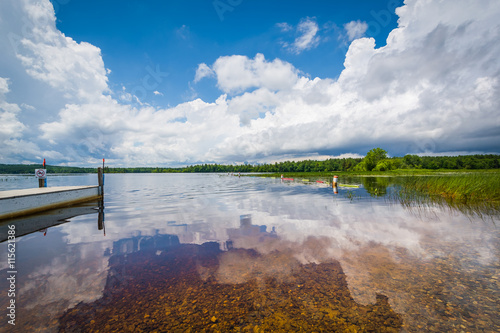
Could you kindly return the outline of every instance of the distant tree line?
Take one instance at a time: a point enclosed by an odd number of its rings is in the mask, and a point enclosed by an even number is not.
[[[429,156],[407,155],[403,157],[396,157],[388,158],[386,151],[380,148],[374,148],[368,152],[366,156],[351,170],[356,171],[385,171],[399,169],[428,169],[432,170],[439,169],[500,169],[500,155],[472,155],[450,156]]]
[[[0,174],[34,174],[35,169],[43,169],[43,164],[0,164]],[[54,166],[46,165],[45,169],[47,170],[47,173],[96,173],[98,168],[86,168],[76,167],[58,166]]]
[[[190,166],[182,168],[180,172],[251,172],[317,172],[340,171],[347,171],[359,163],[363,158],[344,158],[342,159],[330,159],[323,161],[308,160],[295,162],[296,161],[288,161],[270,164],[266,164],[252,165],[248,164],[242,165],[230,165],[208,164]]]
[[[209,173],[268,172],[319,172],[342,171],[384,171],[400,169],[500,169],[500,155],[472,155],[450,156],[429,156],[407,155],[403,157],[388,157],[386,151],[380,148],[374,148],[368,152],[364,158],[335,158],[322,161],[311,160],[299,161],[288,161],[279,163],[251,165],[252,164],[235,165],[213,164],[202,164],[176,168],[148,167],[136,167],[132,168],[122,167],[105,167],[105,173]],[[24,165],[18,164],[0,164],[0,174],[34,174],[34,169],[43,168],[41,164]],[[47,173],[96,173],[98,168],[86,168],[46,165]]]

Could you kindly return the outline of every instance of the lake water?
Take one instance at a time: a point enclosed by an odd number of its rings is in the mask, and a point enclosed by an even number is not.
[[[82,331],[151,332],[264,332],[359,331],[396,332],[432,331],[437,332],[500,332],[500,235],[497,218],[471,217],[445,207],[404,207],[383,195],[391,191],[390,178],[340,179],[340,183],[361,184],[360,188],[338,187],[338,193],[320,183],[283,182],[279,179],[208,174],[107,174],[104,202],[87,204],[26,219],[3,222],[3,227],[14,224],[20,233],[22,224],[40,225],[40,230],[24,235],[16,234],[15,327],[9,324],[6,310],[9,300],[7,242],[0,243],[0,303],[3,313],[0,325],[1,332],[78,332]],[[49,176],[48,185],[96,185],[96,175]],[[36,187],[36,179],[25,176],[0,176],[0,190]]]

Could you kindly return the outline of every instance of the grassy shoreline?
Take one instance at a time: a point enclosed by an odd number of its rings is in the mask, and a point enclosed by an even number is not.
[[[259,174],[259,176],[266,177],[279,177],[282,175],[286,178],[316,178],[331,179],[334,175],[341,176],[356,176],[365,177],[375,176],[379,177],[384,176],[388,177],[395,176],[415,176],[438,175],[455,175],[478,174],[495,174],[500,178],[500,169],[474,169],[466,170],[462,169],[458,170],[452,169],[438,169],[434,170],[426,169],[396,169],[398,170],[384,171],[340,171],[318,172],[287,172],[267,173]],[[245,175],[248,176],[253,176],[252,172]]]
[[[431,204],[445,205],[458,210],[468,215],[485,216],[500,216],[500,178],[497,174],[489,173],[474,173],[476,174],[458,175],[445,175],[434,177],[406,177],[401,180],[398,191],[392,197],[405,206],[419,206]]]
[[[445,203],[450,206],[460,209],[469,209],[500,213],[500,170],[496,169],[480,170],[448,170],[444,169],[436,170],[406,169],[381,172],[322,172],[296,173],[298,172],[261,174],[258,176],[280,178],[282,173],[285,178],[293,178],[299,180],[306,178],[312,180],[319,180],[331,182],[334,175],[339,176],[339,183],[349,184],[353,178],[362,183],[369,192],[376,196],[385,196],[387,186],[395,185],[398,189],[391,197],[405,205],[433,202],[431,203]],[[380,180],[380,177],[395,177],[394,181],[379,181],[372,182],[369,177],[376,177]]]

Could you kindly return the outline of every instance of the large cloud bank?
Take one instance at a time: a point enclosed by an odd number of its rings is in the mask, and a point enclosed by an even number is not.
[[[116,164],[145,165],[187,164],[203,161],[210,162],[271,161],[287,156],[292,157],[364,152],[376,146],[383,147],[393,154],[412,153],[500,152],[500,93],[499,89],[500,55],[500,2],[492,0],[470,1],[406,0],[404,6],[396,10],[399,19],[397,28],[391,32],[384,47],[376,48],[374,38],[360,38],[352,40],[345,58],[345,69],[338,78],[311,78],[288,62],[278,59],[267,59],[260,53],[252,57],[237,55],[223,55],[212,64],[199,64],[193,84],[213,77],[222,94],[214,103],[198,99],[169,108],[152,107],[146,104],[123,104],[108,85],[108,73],[99,48],[84,42],[79,43],[56,29],[54,10],[49,0],[5,1],[0,7],[1,48],[7,50],[2,57],[2,68],[11,68],[0,73],[0,163],[31,161],[45,155],[61,163],[86,165],[106,156]],[[33,90],[22,93],[35,95],[50,91],[54,99],[47,98],[38,105],[14,98],[21,84]],[[43,114],[43,121],[33,121],[33,114]]]

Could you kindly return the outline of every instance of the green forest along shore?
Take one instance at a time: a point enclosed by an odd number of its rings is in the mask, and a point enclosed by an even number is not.
[[[368,152],[364,158],[333,158],[322,161],[312,160],[279,162],[268,164],[250,164],[228,165],[212,163],[207,163],[175,168],[171,167],[105,167],[105,173],[196,173],[259,172],[272,173],[309,172],[319,173],[338,172],[350,172],[354,174],[386,174],[386,172],[407,174],[408,173],[425,173],[429,170],[444,172],[442,170],[471,170],[500,169],[500,155],[471,155],[449,156],[428,156],[406,155],[402,157],[388,157],[386,151],[380,148],[374,148]],[[32,174],[35,169],[42,168],[42,164],[0,164],[0,174]],[[46,165],[47,173],[96,173],[98,168],[59,166]]]
[[[105,173],[251,173],[262,173],[258,176],[269,177],[279,177],[283,174],[287,178],[319,180],[331,182],[334,175],[338,175],[341,183],[345,177],[382,176],[398,177],[397,183],[401,189],[399,194],[400,198],[420,197],[424,195],[444,200],[449,203],[464,205],[486,205],[500,207],[500,155],[427,156],[407,155],[403,157],[388,157],[386,151],[380,148],[374,148],[368,152],[364,158],[344,158],[330,159],[323,161],[308,160],[302,161],[289,161],[271,164],[243,165],[202,164],[176,168],[146,167],[105,167]],[[0,174],[33,174],[35,169],[42,168],[41,164],[22,165],[0,164]],[[68,173],[96,173],[98,168],[88,168],[46,165],[47,174]],[[383,192],[381,188],[371,194],[376,195]]]

